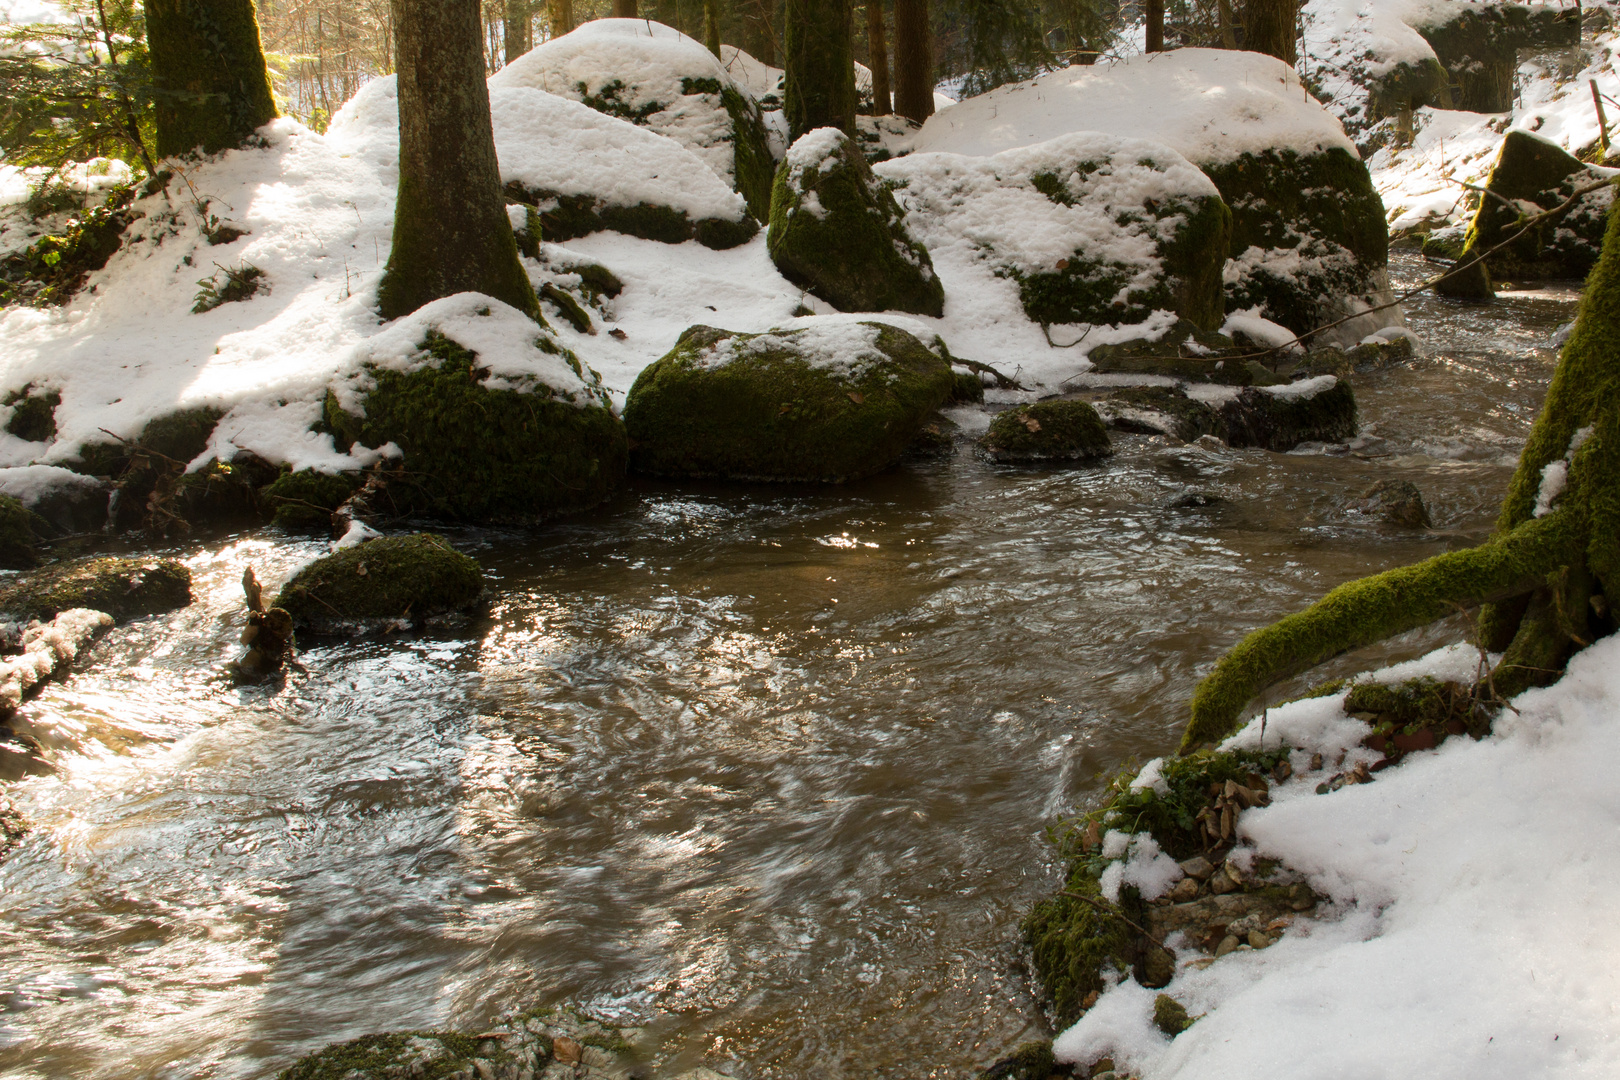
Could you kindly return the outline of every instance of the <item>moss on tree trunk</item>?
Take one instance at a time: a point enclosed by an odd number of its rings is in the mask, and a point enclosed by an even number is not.
[[[895,113],[920,123],[934,113],[931,45],[932,39],[929,23],[928,0],[894,0],[894,28],[895,34],[893,84]]]
[[[499,178],[482,50],[479,7],[454,0],[393,0],[400,127],[400,166],[392,249],[379,293],[379,307],[386,319],[401,317],[435,299],[467,291],[483,292],[539,319],[536,296],[520,261]]]
[[[199,150],[209,153],[240,146],[255,130],[278,115],[271,91],[252,0],[147,0],[145,7],[147,34],[154,81],[158,155],[167,157]]]
[[[822,127],[833,127],[853,136],[857,102],[853,64],[853,15],[850,0],[787,0],[785,11],[784,57],[784,107],[792,140],[807,132]]]
[[[1620,337],[1620,218],[1611,211],[1600,259],[1588,282],[1575,326],[1506,494],[1495,535],[1488,543],[1340,586],[1309,609],[1250,634],[1225,656],[1195,691],[1183,751],[1225,737],[1237,727],[1244,705],[1265,688],[1334,656],[1481,604],[1480,640],[1487,648],[1506,650],[1482,692],[1502,699],[1557,679],[1571,653],[1616,628],[1610,599],[1620,587],[1620,367],[1611,344]]]

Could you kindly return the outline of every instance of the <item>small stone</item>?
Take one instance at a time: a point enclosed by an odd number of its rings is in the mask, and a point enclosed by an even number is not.
[[[1155,1026],[1167,1036],[1174,1037],[1191,1026],[1192,1020],[1184,1006],[1167,994],[1159,994],[1155,1000],[1153,1015]]]
[[[1176,960],[1175,954],[1169,949],[1145,943],[1142,952],[1138,980],[1142,986],[1156,989],[1167,985],[1174,979]]]
[[[1194,856],[1179,863],[1180,868],[1187,876],[1201,880],[1209,878],[1215,869],[1209,860],[1201,856]]]
[[[479,1080],[495,1080],[495,1070],[492,1062],[484,1058],[475,1058],[471,1063]]]
[[[1099,993],[1094,990],[1086,995],[1082,1001],[1082,1008],[1087,1009],[1093,1008],[1099,999]]]
[[[553,1052],[558,1062],[569,1064],[578,1064],[582,1059],[584,1047],[575,1040],[566,1036],[558,1036],[554,1041]]]
[[[1210,891],[1219,896],[1235,891],[1239,887],[1225,873],[1212,875],[1209,882]]]
[[[1310,761],[1310,771],[1319,771],[1323,768],[1324,762],[1323,755],[1319,752],[1312,754]]]
[[[1184,902],[1196,899],[1200,889],[1199,881],[1191,877],[1185,877],[1176,883],[1169,895],[1169,899],[1173,902]]]
[[[1241,943],[1235,935],[1228,935],[1216,946],[1215,955],[1218,958],[1223,957],[1237,949]]]
[[[1431,527],[1431,520],[1420,491],[1410,482],[1385,479],[1376,483],[1363,492],[1361,508],[1365,513],[1375,513],[1388,523],[1404,528],[1419,529]]]
[[[1113,1059],[1109,1058],[1102,1058],[1095,1062],[1092,1067],[1090,1075],[1094,1080],[1104,1073],[1113,1073],[1115,1069],[1115,1065]]]
[[[1259,930],[1251,930],[1247,936],[1247,941],[1250,946],[1255,949],[1263,949],[1268,947],[1273,943],[1273,939],[1266,934]]]
[[[542,1075],[542,1080],[574,1080],[574,1066],[557,1061],[552,1061],[547,1066]]]

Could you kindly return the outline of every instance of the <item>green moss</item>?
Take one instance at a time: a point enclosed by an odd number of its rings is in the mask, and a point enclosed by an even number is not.
[[[164,494],[172,491],[172,499],[161,508],[178,516],[180,522],[167,522],[160,513],[151,513],[142,524],[148,531],[166,535],[186,531],[190,525],[206,523],[227,524],[262,521],[265,509],[258,492],[279,470],[253,454],[241,453],[229,463],[215,460],[196,470],[162,477],[156,486],[160,502]]]
[[[1361,682],[1352,684],[1345,700],[1345,711],[1352,713],[1375,713],[1376,731],[1385,734],[1426,730],[1443,731],[1448,724],[1454,723],[1480,734],[1484,733],[1472,688],[1455,682],[1424,677],[1392,684]]]
[[[1048,401],[1014,407],[997,414],[980,443],[981,449],[997,463],[1015,463],[1094,460],[1111,455],[1112,449],[1106,428],[1092,405],[1083,401]]]
[[[1121,919],[1103,913],[1079,898],[1060,894],[1036,903],[1021,925],[1031,952],[1032,966],[1049,999],[1059,1026],[1067,1026],[1081,1015],[1086,995],[1106,989],[1103,972],[1128,972],[1135,960],[1134,931]],[[1074,868],[1064,890],[1102,900],[1096,880],[1081,867]]]
[[[758,223],[746,214],[738,220],[713,218],[692,221],[686,213],[667,206],[642,203],[631,206],[614,205],[590,195],[563,195],[541,189],[530,189],[514,181],[506,185],[506,198],[530,207],[537,216],[542,234],[552,242],[561,242],[605,230],[676,245],[692,238],[713,249],[727,249],[745,242],[758,233]]]
[[[140,449],[155,452],[182,464],[188,463],[204,451],[219,421],[224,415],[224,410],[213,406],[203,406],[169,413],[148,421],[134,441]]]
[[[764,335],[741,334],[698,325],[683,332],[674,349],[642,372],[628,394],[624,420],[636,447],[632,461],[638,471],[667,476],[721,476],[741,479],[843,481],[875,473],[896,463],[930,413],[946,401],[955,383],[949,366],[910,334],[875,322],[880,361],[866,362],[847,374],[813,366],[795,351],[792,341],[805,331],[774,331],[764,348],[747,346]],[[706,362],[718,348],[734,354],[729,362],[712,365]]]
[[[1167,994],[1158,994],[1155,1000],[1153,1015],[1154,1024],[1162,1033],[1172,1038],[1189,1028],[1194,1023],[1184,1006]]]
[[[121,246],[124,231],[140,215],[128,209],[134,190],[126,186],[112,191],[102,206],[86,209],[67,220],[61,233],[41,237],[22,251],[0,259],[0,307],[15,303],[43,306],[67,303],[82,287],[91,272],[101,269]]]
[[[426,1031],[408,1031],[364,1036],[347,1042],[331,1045],[316,1053],[304,1057],[278,1074],[278,1080],[350,1080],[353,1073],[368,1078],[394,1075],[391,1070],[404,1070],[402,1061],[411,1057],[408,1046],[413,1037],[439,1041],[448,1052],[447,1056],[413,1067],[409,1074],[415,1080],[443,1080],[455,1073],[469,1070],[469,1060],[479,1056],[479,1040],[471,1036],[454,1032]]]
[[[731,120],[732,128],[734,187],[743,196],[752,215],[760,221],[768,220],[776,165],[770,150],[769,139],[758,104],[729,85],[719,90],[722,105]]]
[[[979,1075],[978,1080],[1046,1080],[1059,1071],[1050,1040],[1027,1042],[1021,1045],[1009,1056],[1000,1060]]]
[[[904,225],[903,214],[888,187],[878,182],[853,139],[845,137],[826,169],[796,169],[788,158],[778,169],[773,186],[767,246],[771,258],[785,277],[844,311],[903,311],[938,317],[943,313],[944,292],[925,247],[911,238]],[[805,200],[812,199],[821,207],[818,213],[804,208]]]
[[[312,469],[285,472],[261,490],[262,498],[273,511],[275,524],[289,530],[325,532],[331,528],[331,513],[350,497],[355,488],[355,481],[347,475],[322,472]]]
[[[11,569],[24,569],[36,566],[39,560],[34,545],[36,539],[33,526],[33,515],[18,499],[0,494],[0,568]]]
[[[54,415],[61,401],[60,391],[37,388],[31,384],[22,390],[8,395],[3,403],[12,406],[12,413],[4,428],[7,432],[26,441],[37,442],[52,442],[55,438],[57,430]]]
[[[168,158],[198,151],[207,154],[238,146],[277,115],[251,0],[148,0],[144,7],[148,43],[156,85],[157,157]]]
[[[1166,760],[1159,771],[1165,787],[1162,793],[1153,786],[1130,787],[1128,774],[1115,781],[1111,796],[1100,809],[1084,816],[1081,821],[1099,821],[1106,829],[1117,829],[1128,833],[1149,832],[1159,843],[1161,848],[1180,861],[1205,849],[1196,821],[1199,812],[1213,803],[1211,789],[1229,780],[1248,786],[1264,786],[1263,777],[1289,756],[1286,748],[1263,752],[1243,750],[1220,751],[1203,750]],[[1093,872],[1100,873],[1105,863],[1094,855],[1086,862]]]
[[[333,553],[305,567],[286,583],[272,605],[287,610],[299,627],[310,627],[320,631],[373,620],[420,619],[467,608],[479,601],[485,587],[480,566],[436,534],[421,533],[407,536],[386,537]]]
[[[611,496],[623,481],[628,450],[623,426],[603,401],[575,405],[538,382],[519,390],[485,388],[476,355],[434,331],[421,345],[432,361],[410,372],[372,368],[373,389],[363,398],[364,417],[351,417],[328,398],[327,421],[334,430],[374,448],[393,441],[403,452],[404,480],[390,485],[389,492],[399,510],[455,520],[533,521],[594,506]]]
[[[106,612],[120,622],[189,605],[191,601],[191,576],[189,568],[176,560],[101,557],[56,564],[31,572],[0,586],[0,612],[11,618],[49,620],[64,610],[82,607]]]
[[[1379,119],[1395,115],[1405,107],[1414,110],[1427,106],[1450,109],[1452,100],[1450,75],[1437,59],[1425,58],[1415,63],[1401,62],[1377,77],[1368,87],[1369,97],[1366,115],[1359,118],[1361,128]]]

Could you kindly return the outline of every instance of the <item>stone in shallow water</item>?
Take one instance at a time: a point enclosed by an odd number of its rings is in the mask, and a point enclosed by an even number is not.
[[[1021,464],[1096,460],[1111,455],[1112,448],[1106,428],[1094,407],[1085,401],[1052,401],[1014,407],[997,414],[979,445],[985,455],[1000,464]]]

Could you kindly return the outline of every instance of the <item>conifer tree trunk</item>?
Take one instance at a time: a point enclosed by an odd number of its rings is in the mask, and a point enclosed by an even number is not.
[[[240,146],[257,128],[277,117],[252,0],[146,0],[145,9],[147,36],[156,95],[157,154],[164,158],[198,149],[205,154]]]
[[[892,111],[887,40],[883,5],[882,0],[867,0],[866,9],[870,65],[873,75],[873,115],[887,115]]]
[[[721,41],[720,36],[720,21],[719,0],[703,0],[704,26],[704,42],[706,47],[718,58],[720,54]]]
[[[504,62],[509,65],[517,58],[533,48],[530,0],[505,0],[503,34]]]
[[[895,32],[893,80],[894,112],[920,123],[933,114],[933,82],[928,0],[894,0],[894,28]]]
[[[1245,7],[1245,49],[1274,56],[1292,66],[1298,61],[1296,42],[1297,38],[1298,0],[1247,0]]]
[[[539,319],[538,302],[519,258],[500,183],[483,58],[479,5],[473,0],[392,0],[396,53],[400,134],[399,179],[391,253],[379,291],[379,308],[386,319],[401,317],[436,299],[466,291],[483,292]]]
[[[1146,36],[1145,51],[1149,53],[1164,51],[1164,0],[1146,0],[1145,9],[1145,30]]]
[[[1222,659],[1195,691],[1183,751],[1220,739],[1235,730],[1247,701],[1273,684],[1337,655],[1480,605],[1479,644],[1505,653],[1475,697],[1494,702],[1557,679],[1572,652],[1618,629],[1616,603],[1620,598],[1620,358],[1612,344],[1620,338],[1620,215],[1611,210],[1599,261],[1587,281],[1574,329],[1563,349],[1546,398],[1509,485],[1494,536],[1487,543],[1339,586],[1310,608],[1250,634]]]
[[[853,62],[853,16],[851,0],[786,0],[784,35],[784,108],[792,140],[819,127],[836,127],[853,137],[857,98],[855,88]]]
[[[771,0],[746,0],[744,21],[749,31],[749,51],[763,63],[769,66],[776,66],[775,32],[772,23],[773,5]]]
[[[638,18],[638,13],[636,0],[613,0],[612,12],[615,18]]]
[[[573,17],[572,0],[547,0],[547,15],[551,38],[563,37],[574,28]]]

